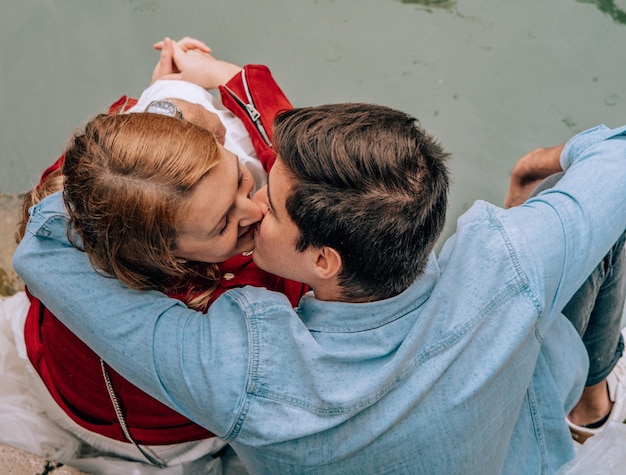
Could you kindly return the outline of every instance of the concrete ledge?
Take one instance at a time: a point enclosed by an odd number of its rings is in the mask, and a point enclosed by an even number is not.
[[[85,473],[74,468],[57,463],[1,443],[0,444],[0,473],[7,475],[82,475]]]
[[[10,195],[0,193],[0,296],[8,296],[12,295],[23,288],[23,283],[15,272],[11,264],[11,259],[16,246],[15,237],[16,230],[23,197],[22,195]]]

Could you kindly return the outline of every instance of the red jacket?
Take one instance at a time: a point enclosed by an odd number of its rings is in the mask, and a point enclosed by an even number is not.
[[[86,429],[116,440],[126,441],[116,416],[102,375],[99,357],[71,332],[37,299],[29,295],[31,302],[24,330],[28,356],[54,399],[70,418]],[[277,112],[293,107],[272,77],[268,67],[257,65],[248,65],[224,87],[219,87],[223,104],[242,120],[251,138],[258,156],[268,172],[276,157],[271,145],[272,122]],[[131,435],[139,444],[160,445],[179,443],[211,437],[212,433],[194,423],[140,390],[111,369],[107,368]],[[212,301],[228,289],[245,285],[260,286],[285,293],[294,306],[308,289],[305,285],[277,277],[261,270],[253,263],[252,258],[238,255],[220,265],[222,278],[219,286],[212,297]],[[123,96],[108,110],[111,114],[126,110],[135,104],[136,100]],[[43,173],[41,184],[52,171],[62,167],[63,156]],[[171,295],[184,301],[184,294]]]

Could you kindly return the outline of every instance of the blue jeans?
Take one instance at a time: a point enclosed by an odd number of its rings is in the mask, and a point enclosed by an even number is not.
[[[604,380],[612,370],[623,353],[624,343],[620,330],[626,295],[626,252],[624,244],[626,240],[626,231],[591,274],[564,308],[562,312],[580,334],[588,354],[590,363],[586,386],[592,386]],[[563,174],[559,173],[546,178],[534,191],[533,195],[553,186]]]

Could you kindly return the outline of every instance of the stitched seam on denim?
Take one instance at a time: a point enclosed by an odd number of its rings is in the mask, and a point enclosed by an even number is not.
[[[528,405],[535,436],[540,453],[541,467],[541,473],[543,474],[547,473],[547,467],[548,463],[547,456],[543,426],[541,418],[538,409],[538,403],[535,396],[532,380],[527,390]]]
[[[235,418],[232,427],[222,439],[227,441],[235,439],[239,434],[244,424],[251,404],[250,395],[254,395],[254,388],[258,385],[259,365],[259,346],[257,342],[258,333],[256,320],[250,318],[250,306],[244,298],[236,291],[226,293],[222,298],[231,298],[236,301],[239,307],[244,313],[246,324],[248,328],[248,343],[249,347],[248,370],[247,380],[245,393],[242,396],[242,401],[238,413]]]
[[[335,323],[332,327],[324,325],[306,325],[310,332],[339,333],[356,333],[371,330],[382,327],[401,318],[410,313],[423,304],[430,296],[434,290],[435,286],[434,284],[429,290],[418,299],[417,299],[408,306],[403,306],[402,310],[391,314],[387,319],[378,321],[370,324],[364,324],[359,326],[355,325],[339,328],[339,325]],[[351,304],[354,305],[368,305],[366,304]]]
[[[557,293],[565,277],[566,264],[569,260],[570,250],[569,244],[567,238],[567,234],[561,216],[556,208],[550,203],[546,201],[546,203],[553,211],[558,218],[559,222],[561,226],[561,231],[564,237],[565,241],[565,249],[563,261],[563,268],[559,276],[559,284],[557,287]],[[539,319],[536,326],[536,337],[539,342],[543,343],[544,338],[539,329]],[[554,312],[554,314],[560,313],[562,309],[558,309],[560,310]],[[553,295],[552,301],[554,301],[556,295]],[[544,306],[541,306],[542,311],[543,310]]]
[[[521,281],[523,283],[522,294],[528,298],[536,309],[539,317],[543,309],[543,306],[535,290],[530,287],[530,280],[524,270],[520,263],[507,231],[491,206],[487,206],[487,212],[491,223],[501,236],[515,270]],[[538,317],[533,327],[534,331],[535,337],[540,343],[543,342],[543,336],[540,331]]]
[[[529,286],[529,279],[520,263],[516,252],[511,242],[511,240],[505,228],[500,220],[496,215],[495,210],[490,206],[487,207],[487,212],[489,216],[490,222],[500,235],[503,241],[510,259],[512,263],[516,273],[519,277],[522,284],[526,288],[531,292],[528,296],[537,310],[541,312],[542,306],[539,299]]]
[[[605,269],[606,274],[603,279],[601,287],[604,290],[614,285],[617,279],[612,279],[613,274],[613,270],[619,259],[625,259],[625,253],[624,248],[626,240],[626,230],[616,242],[605,257],[606,264]],[[605,283],[609,280],[608,284]]]
[[[586,149],[594,145],[608,140],[615,137],[626,135],[626,125],[616,129],[601,129],[602,126],[596,126],[585,133],[581,136],[574,138],[571,145],[567,146],[568,153],[574,156],[578,156],[585,152]],[[572,160],[569,161],[571,165]]]
[[[498,307],[520,292],[523,286],[518,278],[514,277],[483,307],[477,312],[475,316],[451,330],[450,335],[416,354],[411,364],[397,375],[391,382],[384,386],[376,393],[353,403],[340,406],[327,407],[314,404],[299,397],[289,395],[270,389],[258,381],[256,385],[249,387],[250,393],[259,397],[291,405],[319,415],[343,415],[356,413],[374,404],[393,389],[419,366],[449,349],[453,347],[475,329],[485,317]]]

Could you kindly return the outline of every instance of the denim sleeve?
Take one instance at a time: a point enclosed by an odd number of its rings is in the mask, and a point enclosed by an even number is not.
[[[524,205],[501,212],[501,218],[512,238],[525,257],[520,264],[533,283],[546,314],[559,312],[626,229],[626,127],[611,130],[602,125],[574,136],[566,145],[561,156],[561,164],[566,171],[563,177],[554,187],[528,200]]]
[[[27,233],[14,254],[14,267],[32,292],[65,324],[116,370],[143,390],[226,440],[242,405],[241,394],[245,393],[249,362],[248,352],[247,321],[234,299],[223,296],[215,302],[208,315],[193,311],[180,302],[155,291],[132,291],[116,279],[103,277],[95,272],[85,254],[70,245],[66,236],[67,217],[59,203],[59,194],[45,199],[33,210]],[[217,318],[220,325],[212,325]]]

